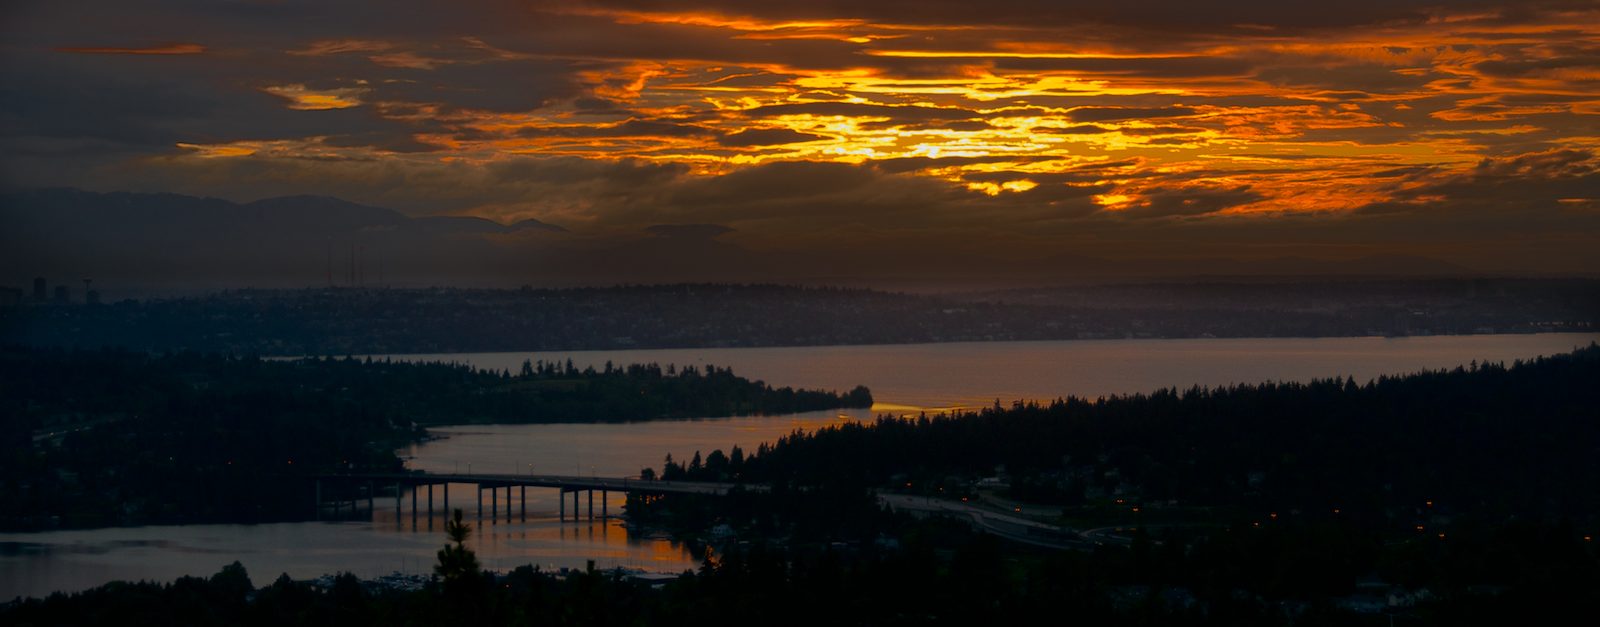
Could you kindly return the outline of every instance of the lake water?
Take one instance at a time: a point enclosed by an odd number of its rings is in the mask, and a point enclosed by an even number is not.
[[[877,404],[872,410],[827,411],[792,415],[623,424],[462,426],[436,429],[441,438],[401,450],[412,468],[441,473],[459,472],[635,475],[645,465],[659,468],[666,453],[679,459],[735,445],[750,449],[788,433],[884,413],[900,414],[1069,395],[1090,397],[1163,388],[1352,375],[1360,382],[1378,375],[1459,365],[1472,361],[1506,361],[1567,351],[1600,339],[1600,333],[1397,338],[1132,340],[828,347],[410,355],[395,358],[456,360],[488,368],[517,370],[524,359],[571,360],[581,366],[648,362],[720,366],[780,386],[846,389],[862,383],[872,388]],[[345,570],[367,577],[395,572],[427,573],[443,540],[442,519],[423,516],[412,526],[409,497],[396,517],[394,496],[379,496],[371,520],[263,525],[197,525],[0,534],[0,599],[87,588],[114,580],[170,580],[183,575],[210,575],[231,561],[241,560],[259,586],[284,573],[299,579]],[[661,539],[631,537],[617,521],[559,522],[556,490],[527,491],[528,521],[522,521],[520,498],[508,504],[500,491],[497,520],[483,520],[471,544],[487,567],[502,570],[524,564],[581,567],[591,558],[600,567],[618,566],[674,573],[697,565],[685,548]],[[471,485],[452,485],[450,502],[475,520],[476,502]],[[603,506],[596,494],[595,512],[621,513],[621,494]]]
[[[986,406],[997,400],[1050,399],[1071,394],[1086,397],[1147,391],[1164,386],[1219,385],[1351,375],[1361,382],[1380,375],[1457,366],[1473,361],[1506,361],[1568,351],[1600,339],[1600,334],[1540,334],[1412,337],[1125,340],[1109,340],[730,349],[688,349],[519,353],[477,353],[393,356],[397,359],[459,361],[485,368],[518,371],[523,360],[572,361],[579,366],[602,367],[605,362],[713,365],[732,368],[736,374],[781,386],[845,390],[860,384],[870,387],[881,410]]]

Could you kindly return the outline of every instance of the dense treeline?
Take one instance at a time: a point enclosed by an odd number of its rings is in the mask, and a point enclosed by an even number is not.
[[[402,467],[393,449],[423,437],[429,424],[617,421],[756,413],[781,413],[848,406],[871,406],[871,395],[864,387],[842,394],[770,386],[735,376],[729,369],[639,365],[580,370],[571,364],[527,362],[518,374],[481,370],[460,364],[391,362],[354,359],[271,360],[192,353],[153,355],[118,350],[74,351],[12,347],[0,349],[0,498],[6,503],[0,527],[81,526],[124,523],[278,519],[310,516],[307,487],[293,477],[342,470],[393,471]]]
[[[839,425],[786,437],[773,446],[666,461],[663,477],[764,482],[769,488],[716,499],[675,495],[629,499],[629,520],[692,536],[855,544],[916,535],[917,526],[886,526],[870,490],[906,492],[985,505],[997,494],[1021,500],[1034,518],[1068,526],[1063,535],[1093,554],[1030,554],[1006,566],[1016,585],[1044,584],[1094,622],[1128,620],[1127,613],[1095,614],[1131,600],[1117,586],[1135,586],[1134,604],[1151,623],[1319,624],[1383,623],[1381,615],[1355,616],[1339,609],[1383,610],[1419,624],[1489,624],[1526,622],[1529,614],[1594,613],[1600,578],[1596,539],[1600,532],[1600,397],[1600,345],[1513,365],[1481,364],[1357,383],[1349,379],[1237,386],[994,408],[974,413]],[[999,615],[1032,602],[1007,590],[993,593]],[[1103,525],[1127,544],[1083,528]]]
[[[153,356],[117,351],[72,351],[0,349],[0,497],[7,505],[0,516],[0,527],[96,526],[149,522],[250,521],[312,516],[306,485],[294,477],[341,468],[397,470],[402,466],[392,449],[422,437],[423,431],[352,398],[317,387],[293,385],[274,375],[296,368],[294,364],[196,354]]]
[[[1003,473],[1013,486],[1031,486],[1033,497],[1065,506],[1115,496],[1133,506],[1144,504],[1221,506],[1252,515],[1335,516],[1391,529],[1452,522],[1493,524],[1512,519],[1576,522],[1590,526],[1600,517],[1600,367],[1600,345],[1572,353],[1509,365],[1484,364],[1377,379],[1361,385],[1350,379],[1179,390],[1088,400],[1070,397],[1047,404],[1019,404],[973,413],[835,425],[810,434],[795,433],[734,462],[719,451],[711,454],[719,463],[669,464],[664,474],[699,479],[725,478],[815,486],[890,486],[928,491],[970,485],[975,479]]]

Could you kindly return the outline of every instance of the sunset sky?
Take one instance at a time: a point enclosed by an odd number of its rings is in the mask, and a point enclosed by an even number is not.
[[[483,1],[160,1],[7,3],[0,47],[0,176],[7,188],[73,187],[97,191],[173,192],[242,201],[293,194],[329,195],[417,215],[474,215],[505,222],[533,218],[565,227],[569,238],[620,242],[660,225],[683,225],[703,239],[770,254],[917,255],[1017,259],[1072,254],[1108,259],[1420,256],[1491,273],[1595,272],[1600,262],[1600,2],[1352,0],[1333,2],[1135,0]]]

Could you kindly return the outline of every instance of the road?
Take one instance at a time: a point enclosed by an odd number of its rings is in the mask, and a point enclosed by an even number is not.
[[[1095,544],[1068,528],[1052,525],[1009,514],[993,511],[978,504],[901,494],[879,494],[878,501],[896,511],[934,513],[946,514],[969,520],[975,528],[990,534],[1021,543],[1050,548],[1084,550],[1092,548]]]
[[[560,488],[572,490],[596,490],[626,492],[671,493],[725,495],[736,486],[729,483],[645,480],[623,477],[574,476],[560,475],[464,474],[404,473],[373,473],[371,474],[323,475],[319,479],[366,481],[382,484],[403,483],[411,485],[446,483],[467,483],[495,486],[523,486]],[[755,491],[765,490],[765,486],[747,485],[745,489]]]

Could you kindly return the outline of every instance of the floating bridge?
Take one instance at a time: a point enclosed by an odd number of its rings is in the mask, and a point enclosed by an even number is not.
[[[726,495],[739,485],[730,483],[647,480],[635,477],[611,477],[552,475],[395,473],[320,474],[314,477],[316,517],[320,520],[331,504],[333,518],[341,518],[347,506],[352,514],[359,509],[361,498],[324,501],[323,488],[325,483],[342,486],[355,486],[358,495],[364,494],[368,512],[375,513],[378,489],[393,486],[396,520],[401,520],[404,513],[404,497],[409,493],[413,526],[424,511],[430,523],[434,515],[435,487],[441,487],[442,513],[451,511],[450,484],[473,484],[477,517],[482,520],[486,514],[484,492],[488,491],[487,514],[491,520],[500,520],[500,490],[504,489],[505,517],[509,521],[514,515],[512,493],[513,488],[520,490],[520,517],[527,519],[527,487],[560,489],[560,521],[568,520],[566,494],[572,493],[571,520],[578,521],[582,517],[580,493],[587,495],[587,519],[595,519],[594,492],[601,492],[601,518],[609,518],[609,493]],[[425,509],[419,500],[424,493],[426,500]],[[761,489],[761,486],[742,486],[746,489]]]

